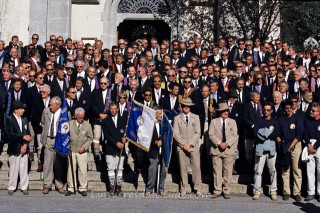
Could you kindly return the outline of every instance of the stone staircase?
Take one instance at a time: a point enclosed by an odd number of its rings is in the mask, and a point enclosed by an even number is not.
[[[92,153],[88,153],[88,191],[94,191],[101,192],[106,191],[106,187],[108,180],[106,168],[106,163],[102,161],[96,162],[95,161]],[[145,175],[137,174],[133,171],[134,166],[132,157],[129,154],[129,156],[124,167],[124,182],[122,186],[123,191],[134,192],[143,192],[145,189]],[[248,193],[251,189],[252,177],[247,175],[233,175],[232,180],[231,192],[235,193]],[[29,181],[29,190],[42,190],[43,186],[43,172],[37,172],[37,158],[35,153],[34,162],[30,162]],[[2,153],[0,156],[0,189],[3,190],[7,189],[9,174],[8,156],[6,153],[7,146],[5,145]],[[179,174],[172,174],[168,173],[166,178],[165,189],[168,192],[179,192]],[[213,188],[212,183],[212,175],[206,174],[202,174],[202,191],[205,193],[212,192]],[[192,183],[191,174],[191,169],[188,174],[190,174],[189,183]],[[52,186],[54,187],[54,183]]]

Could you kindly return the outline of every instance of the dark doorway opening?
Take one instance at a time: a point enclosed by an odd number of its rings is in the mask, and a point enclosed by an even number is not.
[[[143,37],[145,37],[149,40],[153,37],[157,38],[160,44],[162,40],[167,39],[171,40],[171,29],[167,23],[166,23],[162,20],[124,20],[118,27],[118,36],[119,38],[128,39],[130,43],[134,41]]]

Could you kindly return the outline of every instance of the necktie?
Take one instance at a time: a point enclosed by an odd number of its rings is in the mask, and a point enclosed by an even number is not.
[[[187,125],[188,123],[189,119],[188,121],[188,116],[186,116],[186,121]]]
[[[242,103],[241,95],[241,91],[238,91],[239,95],[239,102]]]
[[[306,112],[307,110],[307,103],[304,103],[304,107],[303,111]]]
[[[208,104],[207,99],[204,99],[204,103],[205,113],[205,119],[207,122],[208,116]]]
[[[159,124],[159,130],[158,135],[160,139],[161,137],[161,123],[157,123]]]
[[[19,101],[19,93],[16,93],[16,100]]]
[[[222,132],[222,142],[226,142],[226,138],[225,129],[225,119],[223,119]]]
[[[54,114],[52,114],[52,117],[50,129],[50,137],[54,137]]]
[[[80,131],[80,124],[78,124],[77,128],[78,134]]]
[[[117,128],[115,117],[112,118],[115,126]]]
[[[89,87],[91,91],[91,88],[92,80],[90,78],[89,83]]]
[[[8,87],[9,83],[7,81],[5,84],[6,91],[8,91]]]
[[[71,99],[69,104],[70,108],[72,108],[72,101]]]

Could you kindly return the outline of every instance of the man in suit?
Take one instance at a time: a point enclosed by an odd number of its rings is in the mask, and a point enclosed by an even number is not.
[[[28,122],[26,118],[22,117],[25,110],[25,104],[19,101],[15,101],[12,105],[13,105],[13,114],[5,118],[5,128],[8,138],[8,150],[10,169],[9,173],[8,194],[12,196],[17,187],[18,177],[20,177],[20,188],[24,195],[28,195],[28,186],[29,182],[28,173],[28,145],[32,140],[28,126]]]
[[[245,154],[248,165],[248,166],[252,166],[253,164],[253,159],[252,161],[255,141],[255,136],[253,132],[256,120],[261,117],[262,117],[262,107],[260,101],[260,95],[258,92],[254,91],[252,92],[251,93],[251,101],[249,101],[244,105],[243,110],[244,126],[243,124],[245,143]]]
[[[50,87],[51,87],[51,97],[57,96],[61,99],[63,100],[65,96],[65,92],[67,88],[65,79],[64,74],[64,67],[61,66],[57,68],[55,72],[56,77],[53,81]]]
[[[75,120],[70,121],[70,148],[72,157],[70,159],[70,155],[68,155],[68,160],[69,162],[67,178],[68,187],[68,191],[66,191],[65,196],[69,196],[74,193],[77,189],[77,182],[79,182],[79,193],[83,196],[87,196],[87,172],[88,156],[87,152],[91,145],[93,139],[93,135],[91,125],[88,121],[84,120],[85,118],[85,110],[82,108],[77,108],[75,111]],[[78,175],[76,174],[77,164],[78,166]],[[70,164],[73,163],[73,171]],[[75,182],[73,182],[73,177],[75,178]],[[75,187],[73,183],[76,183]],[[74,173],[72,176],[72,172]]]
[[[194,104],[190,98],[183,98],[180,103],[182,108],[182,113],[174,118],[174,138],[177,143],[178,147],[177,146],[178,151],[180,171],[181,180],[180,181],[181,193],[182,198],[186,195],[188,180],[188,166],[191,162],[193,185],[194,183],[194,189],[196,192],[196,196],[199,197],[202,195],[201,190],[201,183],[200,158],[200,146],[199,139],[201,135],[200,123],[199,116],[196,115],[190,112],[190,107],[194,105]]]
[[[44,147],[44,153],[43,176],[43,194],[48,194],[52,184],[53,180],[55,180],[55,184],[56,188],[59,193],[64,194],[65,192],[64,188],[64,183],[63,183],[66,170],[66,159],[59,153],[54,151],[54,147],[58,126],[59,120],[61,113],[61,100],[58,96],[51,98],[49,107],[45,108],[42,113],[41,122],[43,129],[41,137],[41,141]]]
[[[244,78],[240,77],[236,79],[236,84],[235,88],[238,95],[238,102],[241,104],[243,104],[247,102],[250,98],[250,92],[248,88],[246,87],[245,86],[245,82]]]
[[[152,100],[156,103],[154,104],[160,106],[162,103],[163,99],[169,95],[168,91],[165,90],[161,88],[161,76],[159,75],[155,75],[157,76],[153,76],[153,81],[152,96]]]
[[[122,117],[126,117],[127,118],[130,111],[130,104],[129,104],[126,91],[121,91],[118,96],[118,101],[119,99],[118,106],[119,110],[118,111],[118,116]]]
[[[112,86],[111,98],[113,102],[118,102],[118,96],[121,91],[126,91],[129,87],[125,85],[124,84],[123,79],[124,81],[124,77],[122,73],[115,73],[115,77],[114,84]]]
[[[239,60],[240,56],[239,58],[238,52],[238,48],[235,43],[235,38],[233,36],[229,36],[227,39],[228,43],[227,47],[228,51],[228,60],[233,61],[231,62],[238,60]]]
[[[214,188],[214,192],[211,198],[216,198],[221,196],[222,191],[224,199],[230,199],[230,186],[235,155],[236,153],[238,141],[238,135],[237,126],[235,120],[229,118],[229,106],[225,103],[221,103],[217,110],[220,114],[220,118],[213,119],[210,125],[209,130],[209,137],[212,143],[211,150],[212,160],[213,166]],[[222,182],[224,183],[224,187],[222,189]]]
[[[124,136],[125,130],[126,128],[127,118],[118,116],[118,105],[115,103],[111,103],[109,106],[110,115],[103,121],[102,126],[102,130],[106,140],[105,150],[107,166],[109,180],[110,184],[109,195],[112,196],[115,191],[117,196],[122,196],[123,194],[121,190],[122,179],[123,173],[123,166],[125,154],[125,150],[120,157],[121,149],[123,149],[126,142],[126,138]],[[118,163],[120,163],[119,169],[120,170],[116,171]],[[117,172],[117,177],[115,176],[116,172]]]
[[[46,72],[47,72],[45,77],[44,79],[44,83],[49,85],[50,87],[55,77],[54,74],[54,66],[50,64],[51,65],[46,65],[45,70],[46,68]]]
[[[166,177],[165,164],[164,160],[163,155],[158,156],[161,148],[163,153],[164,151],[164,143],[162,143],[161,138],[161,124],[163,113],[162,108],[158,106],[157,105],[154,109],[156,110],[156,117],[157,121],[155,123],[149,151],[148,153],[148,157],[150,164],[149,163],[148,174],[148,180],[147,182],[145,196],[149,198],[154,190],[157,177],[157,172],[160,172],[159,189],[160,190],[156,192],[162,197],[166,196],[165,195],[164,189],[164,185]],[[158,165],[160,164],[160,171],[158,171]]]
[[[93,130],[94,139],[93,137],[93,144],[95,157],[99,157],[100,156],[100,152],[99,145],[101,137],[102,130],[101,129],[101,124],[108,116],[109,105],[111,104],[111,89],[107,87],[109,87],[109,80],[105,77],[104,77],[100,79],[100,88],[94,91],[91,96],[91,109],[93,114],[92,118]]]
[[[218,62],[219,67],[222,67],[220,68],[225,67],[229,69],[227,70],[235,70],[235,67],[234,62],[228,59],[228,52],[227,50],[223,50],[221,53],[221,58]]]
[[[143,101],[140,103],[150,108],[153,108],[154,106],[154,101],[152,99],[152,90],[149,88],[148,88],[144,90],[143,93]]]
[[[146,88],[150,88],[152,86],[152,82],[151,79],[148,78],[147,73],[147,68],[145,67],[139,67],[138,73],[139,75],[139,86],[138,90],[141,92],[143,92]]]
[[[6,110],[5,115],[7,116],[12,114],[13,112],[12,103],[15,101],[20,101],[24,103],[25,105],[26,101],[26,94],[24,89],[22,89],[23,80],[18,78],[14,80],[13,83],[12,89],[8,91],[6,98],[5,107]]]
[[[161,106],[165,112],[166,115],[171,122],[171,124],[174,119],[179,113],[180,111],[180,107],[178,98],[179,86],[178,84],[174,82],[175,83],[170,83],[169,87],[170,91],[170,92],[169,96],[165,97],[164,98]]]
[[[91,94],[89,87],[85,88],[84,85],[85,80],[81,77],[77,77],[75,84],[76,97],[74,101],[74,106],[75,108],[82,107],[85,111],[87,116],[89,114],[91,99]]]
[[[96,68],[92,66],[90,66],[89,68],[88,66],[87,72],[87,76],[84,81],[84,88],[90,91],[90,93],[94,92],[92,91],[99,88],[99,84],[98,77],[96,75]]]
[[[220,91],[219,90],[219,86],[217,81],[211,81],[209,87],[210,85],[210,95],[213,99],[214,101],[213,108],[217,108],[219,103],[221,103],[225,101],[226,99],[225,93]],[[212,113],[215,114],[215,112]]]

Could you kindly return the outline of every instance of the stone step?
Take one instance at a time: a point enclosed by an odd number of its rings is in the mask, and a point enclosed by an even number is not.
[[[144,182],[144,179],[147,179],[146,175],[137,174],[132,172],[124,172],[123,177],[124,181],[130,183],[135,183]],[[104,182],[108,181],[108,176],[107,172],[88,171],[87,176],[89,181],[99,181]],[[253,180],[252,176],[246,175],[233,175],[232,178],[231,183],[236,184],[249,184],[253,182],[252,180]],[[43,180],[43,174],[42,172],[30,171],[29,174],[29,180],[32,181]],[[179,183],[179,175],[177,174],[167,174],[166,182],[175,183]],[[205,183],[211,183],[213,182],[212,177],[211,175],[203,174],[202,177],[202,182]],[[7,171],[0,171],[0,180],[8,180],[9,178],[9,172]],[[190,180],[190,183],[192,178],[190,173],[189,178],[189,182]]]
[[[144,192],[145,190],[145,184],[142,182],[137,184],[137,185],[130,183],[126,183],[125,181],[122,185],[122,190],[125,192]],[[105,183],[104,182],[92,181],[88,181],[88,191],[97,192],[105,192],[107,188]],[[239,184],[232,184],[231,187],[231,192],[234,193],[247,193],[248,189],[252,186],[243,185]],[[168,192],[179,192],[179,184],[165,182],[165,191]],[[29,181],[29,190],[42,190],[43,188],[43,182],[41,181]],[[212,186],[208,184],[202,184],[202,193],[206,193],[213,191],[211,190]],[[8,182],[3,180],[0,180],[0,190],[6,190]],[[52,190],[55,190],[54,185],[53,183],[52,188],[53,186]]]

